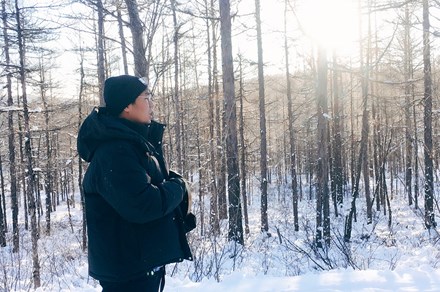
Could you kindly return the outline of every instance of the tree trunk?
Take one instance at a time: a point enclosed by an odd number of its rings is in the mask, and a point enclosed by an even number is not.
[[[205,12],[207,17],[206,22],[207,45],[208,47],[207,54],[208,52],[208,110],[209,128],[210,170],[210,190],[211,194],[210,199],[210,223],[213,234],[217,234],[220,232],[218,200],[217,179],[217,171],[215,139],[215,117],[214,104],[213,83],[212,60],[210,24],[215,25],[208,18],[213,8],[212,5],[209,9],[207,0],[205,0]]]
[[[226,174],[227,170],[226,161],[226,150],[222,141],[225,134],[224,135],[226,121],[225,116],[225,110],[220,99],[218,73],[217,40],[217,32],[216,28],[217,24],[215,17],[212,17],[212,26],[213,54],[213,81],[215,100],[216,118],[217,160],[219,166],[218,177],[217,192],[219,219],[228,219],[228,213],[226,191]],[[211,6],[214,11],[214,0],[211,0]],[[212,12],[212,16],[214,16],[214,12]]]
[[[417,124],[416,103],[415,101],[416,99],[414,88],[413,88],[412,92],[413,98],[413,106],[412,110],[414,133],[414,208],[417,209],[419,208],[418,204],[419,188],[419,172],[418,147],[418,141]]]
[[[219,0],[220,12],[221,34],[222,61],[223,77],[223,89],[225,108],[225,114],[227,126],[225,132],[228,186],[229,212],[229,227],[228,238],[240,244],[244,244],[242,221],[242,215],[240,197],[240,183],[238,159],[237,130],[234,77],[232,51],[231,28],[230,3],[229,0]]]
[[[430,29],[428,0],[423,0],[423,51],[424,73],[424,148],[425,170],[425,224],[428,229],[437,227],[436,226],[434,211],[434,199],[433,154],[432,127],[432,87],[431,64],[429,32]]]
[[[316,243],[318,247],[323,247],[324,242],[328,247],[330,243],[330,223],[329,204],[328,169],[328,126],[327,117],[328,113],[327,96],[327,58],[325,49],[321,47],[318,50],[318,67],[317,90],[318,123],[317,128],[318,133],[317,138],[318,149],[317,168],[316,207],[317,205],[316,216]]]
[[[6,245],[6,214],[5,189],[2,158],[1,157],[1,152],[0,154],[0,186],[1,190],[0,199],[0,247],[5,247]]]
[[[31,143],[30,123],[26,87],[25,49],[20,9],[18,5],[18,0],[15,0],[16,17],[17,27],[17,38],[18,42],[20,63],[19,70],[23,104],[23,114],[25,130],[25,152],[27,160],[27,187],[26,191],[28,202],[30,218],[31,218],[31,231],[32,253],[33,270],[32,273],[34,288],[41,287],[39,258],[38,251],[38,236],[39,238],[36,213],[36,205],[34,193],[34,189],[35,185],[34,180],[34,171],[33,167]]]
[[[411,118],[411,97],[412,83],[411,81],[413,77],[412,70],[411,36],[410,35],[410,21],[408,7],[407,5],[405,8],[405,23],[404,56],[405,80],[405,138],[406,150],[405,157],[406,155],[405,176],[405,187],[406,193],[408,200],[408,205],[413,205],[412,180],[412,159],[413,155],[412,150],[413,140],[411,135],[412,131]]]
[[[46,221],[46,234],[50,235],[51,226],[51,222],[52,202],[51,200],[53,192],[52,181],[52,175],[53,171],[52,167],[52,153],[50,136],[49,121],[49,110],[47,101],[46,96],[46,90],[47,86],[45,78],[45,69],[43,66],[42,61],[40,64],[40,83],[39,81],[40,89],[40,93],[42,101],[44,113],[45,123],[45,133],[46,155],[46,169],[44,178],[45,182],[44,183],[45,187],[46,199],[45,201],[46,211],[45,217]]]
[[[333,125],[333,144],[332,142],[333,161],[332,176],[333,180],[334,190],[332,188],[332,192],[334,192],[335,202],[336,207],[335,212],[336,216],[342,213],[343,203],[343,187],[344,179],[343,174],[342,151],[343,146],[342,142],[341,133],[341,115],[340,102],[339,77],[337,65],[337,58],[335,55],[333,58],[334,69],[333,78],[333,114],[334,118]]]
[[[260,176],[261,206],[260,213],[261,211],[261,231],[265,232],[269,231],[267,209],[268,209],[267,202],[268,173],[267,168],[267,145],[266,122],[265,99],[264,72],[263,65],[263,59],[262,36],[261,30],[260,7],[260,0],[255,0],[256,14],[257,39],[258,55],[258,71],[259,93],[259,107],[260,141]]]
[[[289,52],[287,30],[287,11],[289,3],[285,0],[284,15],[284,39],[285,59],[286,77],[287,91],[288,113],[288,120],[289,140],[290,152],[289,150],[290,159],[287,161],[291,161],[289,166],[291,178],[292,192],[293,218],[294,216],[294,230],[299,232],[298,205],[298,187],[297,183],[296,162],[295,139],[294,134],[294,130],[293,123],[294,125],[293,107],[291,79],[290,75],[289,66]]]
[[[82,184],[83,174],[83,166],[81,157],[78,154],[78,185],[80,192],[81,203],[82,211],[82,250],[85,251],[87,250],[87,226],[85,204],[85,199],[84,192]],[[85,84],[84,59],[84,52],[81,46],[80,48],[80,57],[81,55],[80,64],[80,85],[78,99],[78,129],[80,128],[82,121],[83,117],[82,108],[83,97]]]
[[[19,156],[20,157],[19,170],[15,173],[23,174],[26,172],[24,148],[23,143],[23,132],[24,134],[22,119],[23,121],[23,115],[22,111],[19,111],[17,120],[18,128]],[[24,209],[23,215],[25,219],[25,230],[29,230],[29,222],[28,201],[26,195],[27,192],[26,177],[25,175],[20,175],[19,180],[21,181],[21,185],[22,191],[19,190],[20,184],[17,184],[17,195],[21,193],[23,194],[23,205]],[[17,104],[20,108],[21,105],[20,96],[17,96]],[[19,198],[17,197],[17,203],[19,202]],[[17,215],[18,213],[18,204],[17,206]],[[17,235],[18,237],[18,232]]]
[[[106,105],[103,97],[103,90],[105,78],[105,74],[104,53],[105,49],[104,48],[104,16],[102,0],[97,0],[96,5],[97,3],[98,23],[97,48],[97,58],[98,92],[99,97],[101,106]]]
[[[8,143],[9,165],[10,189],[12,216],[13,249],[13,252],[18,252],[19,248],[19,239],[18,216],[19,209],[18,202],[17,182],[16,165],[16,157],[15,140],[13,118],[13,111],[8,109]],[[6,1],[2,0],[2,20],[3,26],[4,48],[4,53],[6,69],[6,79],[7,103],[8,107],[12,107],[14,103],[12,93],[12,83],[11,79],[12,75],[11,70],[11,64],[9,51],[10,45],[9,46],[8,24],[8,20],[6,10]]]
[[[203,236],[205,232],[204,214],[205,214],[204,205],[205,207],[204,196],[204,175],[202,163],[201,146],[202,143],[200,137],[200,132],[198,125],[197,127],[196,135],[197,147],[197,157],[198,181],[198,190],[199,190],[198,194],[200,210],[200,220],[199,224],[200,230],[200,234]],[[200,118],[199,112],[196,117],[197,123],[197,125],[201,124],[200,123],[199,116]]]
[[[146,57],[146,49],[144,43],[144,32],[143,25],[139,16],[138,4],[136,0],[125,0],[130,20],[130,29],[132,34],[133,50],[133,54],[135,69],[135,75],[141,77],[146,77],[148,80],[148,63]]]
[[[243,207],[245,226],[245,233],[248,234],[250,233],[248,214],[248,202],[246,186],[246,171],[247,173],[246,164],[246,143],[244,135],[244,126],[245,128],[244,119],[243,107],[244,91],[243,72],[242,67],[242,58],[243,57],[239,56],[239,72],[240,76],[239,81],[239,137],[239,143],[241,152],[240,161],[241,188],[241,192],[243,200]]]
[[[367,222],[371,222],[373,220],[369,218],[372,217],[371,203],[370,180],[370,169],[369,152],[368,148],[369,144],[369,120],[368,107],[369,81],[370,74],[371,44],[371,14],[369,11],[368,18],[368,24],[367,41],[367,48],[365,66],[363,63],[363,55],[362,51],[363,49],[362,42],[360,42],[360,55],[361,61],[362,79],[361,84],[362,98],[364,105],[364,113],[366,113],[365,120],[363,115],[362,133],[361,136],[364,135],[364,141],[365,145],[361,148],[363,151],[362,156],[361,154],[363,160],[362,164],[364,180],[364,187],[366,204],[367,214]]]
[[[128,70],[127,53],[127,49],[124,32],[121,12],[121,8],[119,3],[117,3],[117,8],[116,6],[117,12],[117,16],[119,35],[121,43],[121,52],[123,64],[124,72],[125,75],[129,74]]]
[[[177,159],[177,168],[180,173],[184,172],[183,171],[182,152],[182,143],[181,134],[182,136],[181,125],[182,117],[181,112],[181,108],[179,96],[179,58],[178,54],[179,50],[179,43],[178,45],[179,37],[179,29],[180,27],[177,22],[175,3],[175,0],[170,0],[172,8],[173,15],[174,35],[173,34],[174,54],[174,91],[173,98],[174,96],[175,113],[176,114],[174,127],[175,129],[175,140]]]

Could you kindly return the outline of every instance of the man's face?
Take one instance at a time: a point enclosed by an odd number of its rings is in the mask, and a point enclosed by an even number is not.
[[[153,117],[153,113],[152,108],[153,106],[151,98],[152,98],[152,94],[147,90],[143,91],[136,99],[134,103],[128,105],[124,110],[121,115],[121,117],[135,122],[144,124],[145,123],[150,123]]]

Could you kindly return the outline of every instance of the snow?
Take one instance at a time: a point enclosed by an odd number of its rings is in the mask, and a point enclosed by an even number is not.
[[[374,214],[373,224],[366,225],[363,197],[358,200],[358,221],[353,223],[352,241],[347,245],[342,239],[344,218],[331,216],[332,240],[329,250],[313,248],[315,229],[315,202],[307,200],[308,194],[299,203],[300,231],[294,232],[289,188],[277,187],[273,182],[269,186],[269,234],[261,234],[259,226],[260,222],[258,190],[251,191],[249,211],[250,232],[243,247],[227,240],[227,221],[221,221],[222,234],[217,238],[200,235],[199,227],[189,234],[189,238],[195,261],[168,265],[165,290],[170,292],[227,291],[261,292],[266,291],[440,291],[440,254],[438,233],[425,229],[421,211],[407,205],[404,195],[395,194],[391,202],[393,219],[391,227],[388,227],[388,216],[381,211]],[[71,207],[71,223],[65,201],[51,215],[52,228],[50,236],[44,234],[45,221],[42,214],[40,225],[42,230],[39,247],[42,286],[34,291],[40,292],[63,291],[102,291],[97,281],[87,275],[87,255],[81,249],[81,210],[77,194],[76,205]],[[32,291],[32,252],[29,232],[24,230],[24,221],[20,213],[20,253],[12,253],[11,225],[8,234],[8,246],[0,249],[0,291]],[[196,214],[200,204],[195,201],[192,209]],[[205,210],[208,210],[209,201],[206,197]],[[344,208],[350,203],[346,197]],[[419,198],[419,204],[423,206],[423,198]]]
[[[165,291],[182,292],[203,292],[248,291],[252,292],[293,291],[362,291],[366,292],[377,291],[440,291],[440,270],[426,268],[395,271],[383,270],[376,270],[354,271],[349,269],[328,271],[317,273],[308,273],[302,276],[284,277],[247,275],[237,271],[225,277],[220,283],[212,279],[205,279],[197,283],[187,278],[183,279],[168,277],[166,279]],[[54,286],[36,289],[36,291],[82,291],[86,292],[101,291],[99,287],[95,287],[85,282],[77,281],[75,285],[71,284],[62,288],[59,286]],[[63,280],[75,282],[75,277],[69,277]],[[82,272],[87,273],[86,269]]]
[[[183,281],[172,279],[167,279],[167,290],[179,292],[198,292],[206,291],[213,292],[236,291],[250,291],[254,292],[259,291],[324,291],[440,291],[440,270],[428,269],[421,269],[394,271],[384,270],[375,270],[355,271],[347,269],[345,270],[339,270],[327,271],[319,273],[308,273],[301,276],[287,277],[263,276],[250,276],[236,272],[226,277],[222,282],[218,283],[213,280],[205,280],[200,283],[195,283],[187,279]]]

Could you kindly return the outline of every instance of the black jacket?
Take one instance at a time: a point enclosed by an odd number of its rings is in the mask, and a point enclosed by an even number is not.
[[[166,169],[161,147],[164,125],[154,122],[148,125],[142,125],[106,115],[104,107],[93,111],[84,121],[79,131],[77,142],[78,152],[83,159],[90,163],[83,180],[87,221],[89,274],[99,280],[120,282],[141,277],[154,268],[170,263],[192,258],[186,237],[183,219],[179,206],[185,193],[185,185],[180,178],[170,178],[168,170]]]

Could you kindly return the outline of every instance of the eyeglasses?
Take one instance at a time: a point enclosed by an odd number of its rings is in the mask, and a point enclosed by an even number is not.
[[[149,101],[153,101],[153,98],[154,96],[152,92],[148,90],[144,91],[141,95],[146,97],[144,98]]]

